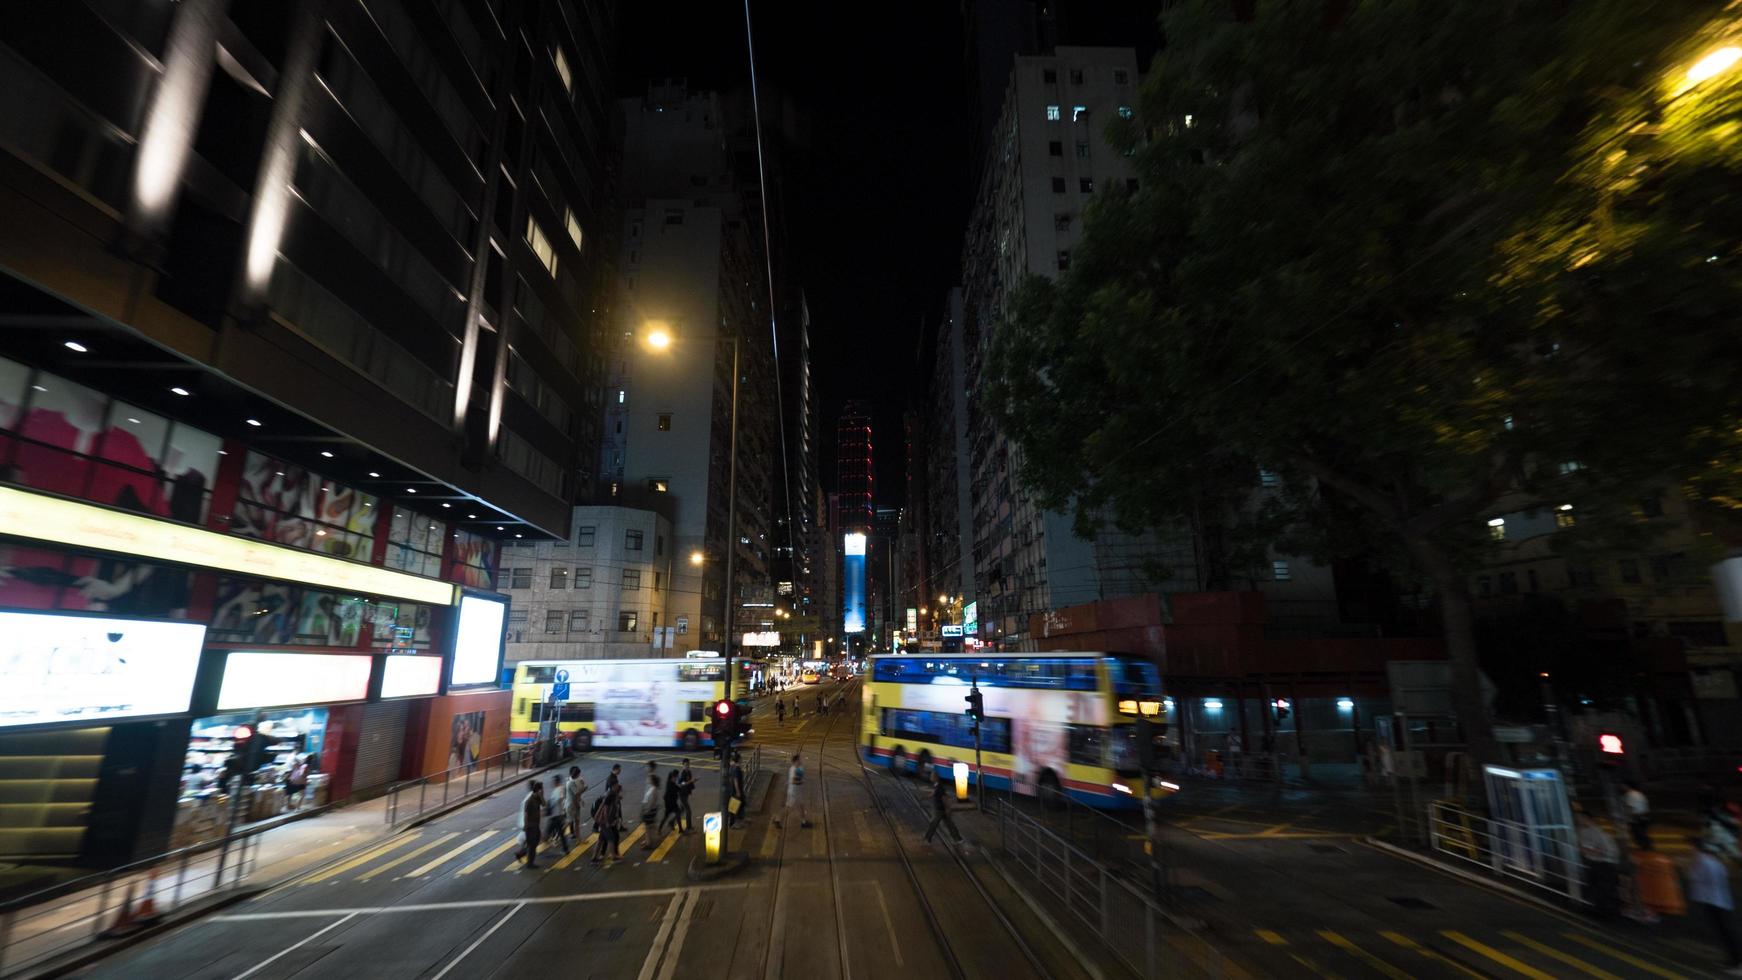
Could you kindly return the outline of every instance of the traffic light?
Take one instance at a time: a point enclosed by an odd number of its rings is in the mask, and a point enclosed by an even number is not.
[[[729,699],[722,699],[715,702],[710,709],[710,719],[712,739],[717,753],[721,751],[727,743],[735,738],[737,733],[737,705]]]
[[[1600,753],[1612,761],[1625,755],[1625,747],[1621,736],[1613,733],[1600,733],[1598,737],[1598,746]]]
[[[977,727],[984,718],[984,702],[983,695],[976,686],[964,699],[968,706],[966,713]]]
[[[265,745],[265,738],[256,733],[254,728],[248,725],[238,725],[233,733],[231,754],[225,761],[223,776],[226,780],[231,776],[240,777],[241,784],[246,784],[260,764]]]

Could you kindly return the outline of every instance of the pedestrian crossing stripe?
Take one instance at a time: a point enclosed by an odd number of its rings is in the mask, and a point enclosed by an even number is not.
[[[1573,932],[1564,932],[1565,937],[1650,974],[1669,980],[1687,980],[1683,975],[1664,969],[1605,944]]]
[[[667,855],[672,849],[679,839],[680,834],[674,829],[659,845],[647,859],[648,863],[663,862]]]
[[[1254,931],[1258,937],[1267,943],[1273,945],[1284,946],[1288,945],[1288,941],[1279,933],[1275,931],[1266,929],[1258,929]]]
[[[356,857],[341,862],[315,874],[304,881],[303,884],[312,884],[331,879],[338,875],[355,868],[417,839],[420,835],[415,832],[392,840],[371,849]]]
[[[1611,973],[1570,954],[1532,939],[1517,932],[1505,931],[1502,935],[1540,954],[1556,960],[1599,980],[1623,980],[1618,975]]]
[[[492,848],[457,872],[458,875],[468,875],[478,870],[491,861],[515,846],[522,841],[524,835],[516,833],[503,843],[496,847]]]
[[[1553,976],[1537,969],[1505,953],[1456,930],[1442,930],[1441,935],[1466,948],[1473,951],[1514,972],[1535,980],[1556,980]]]
[[[440,866],[470,850],[477,845],[494,836],[498,832],[486,830],[462,844],[438,856],[408,873],[405,877],[420,877],[433,871]]]
[[[625,851],[645,834],[646,827],[645,823],[641,823],[636,825],[633,831],[621,841],[619,848],[619,852]]]
[[[449,841],[458,836],[458,832],[452,832],[443,835],[413,850],[403,854],[384,864],[375,867],[358,876],[357,881],[367,881],[389,870],[415,858]]]
[[[562,870],[574,864],[577,860],[590,851],[597,842],[600,835],[595,831],[585,839],[577,844],[577,846],[555,864],[552,870]]]
[[[761,859],[768,860],[773,858],[777,850],[781,835],[779,829],[770,822],[766,827],[759,855]]]
[[[1393,931],[1383,931],[1379,934],[1394,944],[1417,953],[1426,958],[1450,967],[1468,976],[1484,980],[1483,975],[1458,962],[1419,944],[1408,937]]]
[[[1319,930],[1318,935],[1329,942],[1394,980],[1410,980],[1411,975],[1392,966],[1338,933],[1330,930]]]

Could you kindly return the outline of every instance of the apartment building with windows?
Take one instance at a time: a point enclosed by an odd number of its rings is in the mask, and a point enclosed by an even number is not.
[[[518,541],[503,549],[498,586],[512,598],[507,625],[507,663],[529,660],[621,658],[670,655],[677,640],[687,640],[695,624],[688,615],[669,615],[674,563],[684,559],[675,554],[671,520],[653,511],[605,505],[575,507],[570,537],[560,540]],[[662,627],[672,627],[672,646],[668,646]]]

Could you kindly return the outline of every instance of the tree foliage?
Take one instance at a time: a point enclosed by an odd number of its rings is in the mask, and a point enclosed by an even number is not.
[[[1620,526],[1642,485],[1674,483],[1722,506],[1738,502],[1742,269],[1742,64],[1693,84],[1689,69],[1715,50],[1742,43],[1742,9],[1699,0],[1453,3],[1424,0],[1257,4],[1255,18],[1237,22],[1225,0],[1172,4],[1160,21],[1166,43],[1144,81],[1136,118],[1112,123],[1111,137],[1131,154],[1139,189],[1106,191],[1091,205],[1067,275],[1026,281],[993,345],[989,404],[1023,452],[1022,480],[1046,507],[1073,507],[1083,529],[1104,521],[1159,528],[1214,512],[1232,526],[1274,536],[1286,524],[1293,544],[1325,555],[1363,549],[1404,554],[1439,592],[1467,720],[1481,723],[1464,573],[1486,548],[1484,518],[1499,506],[1576,503],[1583,527]],[[1280,473],[1288,489],[1252,521],[1258,466]]]

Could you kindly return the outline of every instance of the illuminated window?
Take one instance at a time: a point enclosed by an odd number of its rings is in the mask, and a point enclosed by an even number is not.
[[[664,478],[652,478],[648,480],[648,488],[651,492],[660,493],[664,493],[669,492],[669,481]]]
[[[584,235],[572,208],[565,207],[564,216],[565,227],[577,250],[581,249],[583,245]]]
[[[1557,527],[1564,528],[1570,528],[1576,525],[1576,520],[1572,504],[1563,504],[1556,511],[1556,521]]]
[[[1488,521],[1489,534],[1492,540],[1498,541],[1502,541],[1506,540],[1506,528],[1504,518],[1495,518]]]
[[[1072,115],[1073,122],[1079,121],[1088,115],[1089,111],[1088,107],[1081,105],[1073,106]]]
[[[618,619],[618,630],[621,632],[635,632],[638,628],[638,616],[637,611],[627,610],[625,611],[620,611]]]
[[[1046,105],[1046,120],[1052,122],[1060,121],[1062,117],[1061,108],[1059,105]]]
[[[555,277],[557,269],[557,257],[549,240],[533,218],[528,216],[525,238],[528,245],[551,276]]]
[[[564,53],[561,47],[557,46],[552,49],[552,62],[566,92],[572,95],[572,74]]]
[[[618,393],[618,404],[622,405],[626,403],[626,389],[619,389]]]
[[[1117,113],[1120,118],[1129,119],[1134,117],[1133,107],[1122,105],[1117,107]]]
[[[1291,580],[1291,569],[1288,561],[1278,560],[1273,562],[1273,579],[1278,582]]]
[[[1268,487],[1273,487],[1278,486],[1279,482],[1277,475],[1273,472],[1266,469],[1260,469],[1259,474],[1261,486]]]

